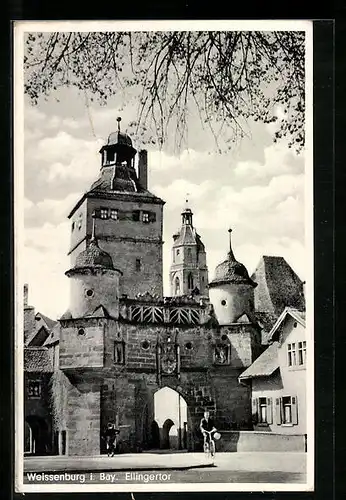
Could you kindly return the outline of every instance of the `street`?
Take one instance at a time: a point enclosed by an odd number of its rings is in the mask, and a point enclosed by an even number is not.
[[[237,453],[217,453],[214,463],[207,461],[203,453],[187,453],[165,454],[146,453],[117,455],[111,459],[105,456],[85,457],[52,456],[40,457],[25,457],[24,462],[24,483],[29,484],[54,480],[56,473],[58,482],[71,482],[71,480],[88,483],[154,483],[261,483],[306,483],[306,454],[290,452],[285,453],[267,452],[239,452]],[[53,475],[50,479],[44,476]]]

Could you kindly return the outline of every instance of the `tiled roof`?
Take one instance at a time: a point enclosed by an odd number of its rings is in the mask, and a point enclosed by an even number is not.
[[[100,249],[96,239],[90,241],[90,243],[87,248],[78,255],[76,259],[75,268],[92,267],[100,267],[108,269],[114,270],[113,262],[111,256],[106,252]]]
[[[301,310],[305,310],[305,302],[303,294],[303,283],[283,257],[271,256],[263,256],[251,278],[259,284],[255,290],[255,308],[257,311],[273,313],[279,316],[285,307],[289,306]]]
[[[257,310],[254,314],[257,322],[261,328],[261,341],[262,345],[267,345],[269,340],[269,335],[271,331],[272,328],[277,320],[278,316],[276,314],[267,312],[257,312]]]
[[[269,345],[267,349],[253,362],[251,366],[244,371],[239,377],[240,380],[248,379],[257,377],[270,376],[279,366],[278,355],[278,351],[279,343],[275,341],[273,344]]]
[[[45,347],[25,347],[24,350],[24,370],[28,372],[44,372],[49,373],[53,372],[53,366],[49,350]]]

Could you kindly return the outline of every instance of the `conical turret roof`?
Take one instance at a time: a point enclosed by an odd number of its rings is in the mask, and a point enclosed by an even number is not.
[[[230,242],[230,248],[228,254],[227,259],[222,262],[216,267],[215,272],[215,276],[213,280],[209,283],[209,287],[217,286],[217,285],[230,283],[239,284],[247,284],[256,287],[257,285],[249,276],[248,272],[245,266],[241,263],[237,261],[235,257],[232,249],[231,238],[231,234],[232,230],[229,228]]]

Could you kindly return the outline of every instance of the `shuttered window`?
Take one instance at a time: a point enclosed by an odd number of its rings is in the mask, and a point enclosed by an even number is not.
[[[275,411],[276,415],[275,420],[277,425],[285,424],[298,425],[298,413],[297,396],[283,396],[285,397],[276,398]]]
[[[257,398],[252,398],[252,419],[254,423],[263,424],[273,424],[273,417],[272,398],[262,397]]]

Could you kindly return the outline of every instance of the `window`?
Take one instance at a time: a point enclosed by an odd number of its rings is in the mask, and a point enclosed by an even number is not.
[[[85,335],[85,331],[84,328],[79,328],[78,331],[78,335],[82,336]]]
[[[221,304],[222,306],[226,306],[226,300],[222,299],[224,300],[221,300]]]
[[[291,397],[284,397],[282,398],[283,412],[283,423],[292,423],[292,412],[291,401]]]
[[[71,227],[72,231],[73,232],[75,228],[75,222],[72,222],[72,229]]]
[[[192,348],[192,343],[188,341],[188,342],[185,343],[185,349],[187,350],[191,350]]]
[[[188,289],[191,290],[193,289],[193,278],[192,273],[189,273],[188,278]]]
[[[32,380],[28,381],[28,397],[31,398],[40,398],[41,396],[41,381],[39,380]]]
[[[254,425],[263,425],[272,424],[273,422],[272,402],[272,398],[262,397],[257,398],[252,398],[252,417]]]
[[[108,150],[107,153],[107,162],[113,162],[115,157],[115,152],[110,150]]]
[[[176,277],[174,283],[174,295],[180,295],[180,282],[179,277]]]
[[[149,212],[143,211],[142,214],[142,222],[147,223],[149,222]]]
[[[176,252],[176,255],[179,256],[180,252],[179,248]]]
[[[291,343],[289,344],[288,345],[288,366],[292,366],[296,365],[296,345],[295,343]]]
[[[135,263],[135,267],[137,272],[141,270],[141,260],[138,258],[137,258]]]
[[[108,219],[108,208],[101,208],[100,211],[100,218],[103,219]]]
[[[85,291],[85,295],[88,297],[92,297],[94,295],[94,291],[92,289],[88,289]]]
[[[114,363],[117,364],[124,364],[125,360],[125,355],[124,342],[122,341],[117,341],[115,342],[114,343]]]
[[[79,231],[82,227],[82,214],[80,214],[79,217],[77,224],[78,229]]]
[[[132,212],[132,220],[135,221],[139,221],[140,212],[137,210],[136,210]]]
[[[111,219],[116,221],[117,219],[118,221],[118,210],[116,209],[111,209],[110,212],[110,217]]]
[[[284,425],[294,425],[298,424],[298,418],[297,397],[295,396],[284,396],[276,399],[276,423],[279,425],[283,424]]]
[[[306,341],[301,341],[303,342],[298,342],[298,364],[300,365],[304,365],[306,361]]]

